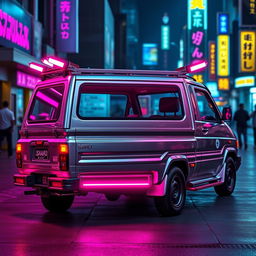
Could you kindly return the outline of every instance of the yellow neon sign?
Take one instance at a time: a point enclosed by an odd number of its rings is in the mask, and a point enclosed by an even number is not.
[[[191,76],[197,81],[197,82],[202,83],[204,82],[203,77],[203,75],[202,74],[198,74],[196,75]]]
[[[204,0],[190,0],[190,9],[205,9]]]
[[[219,35],[218,38],[218,43],[217,54],[218,58],[217,67],[217,72],[218,76],[229,76],[229,35]]]
[[[218,89],[221,90],[229,90],[230,88],[229,78],[219,78],[218,81]]]
[[[256,71],[256,66],[255,62],[256,56],[256,48],[255,43],[256,45],[255,35],[255,31],[240,31],[240,72],[252,72]]]

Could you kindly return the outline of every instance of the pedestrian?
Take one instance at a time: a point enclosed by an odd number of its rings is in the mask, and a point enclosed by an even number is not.
[[[15,122],[14,113],[8,108],[9,104],[8,101],[4,101],[3,103],[3,107],[4,108],[0,109],[0,146],[2,146],[2,142],[6,136],[8,147],[8,157],[11,157],[13,152],[12,151],[12,137],[13,127]]]
[[[254,147],[256,150],[256,104],[254,107],[254,111],[252,112],[250,116],[252,119],[253,132],[254,136]]]
[[[241,135],[243,135],[244,141],[244,148],[247,149],[247,121],[251,118],[246,110],[244,110],[244,104],[242,103],[239,104],[239,109],[235,112],[234,119],[236,122],[237,127],[237,131],[239,143],[239,147],[242,148],[243,144],[241,139]]]

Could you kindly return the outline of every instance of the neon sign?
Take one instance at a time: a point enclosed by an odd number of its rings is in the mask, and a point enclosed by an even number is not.
[[[229,78],[218,78],[218,89],[220,90],[224,90],[226,91],[230,89],[230,83]]]
[[[214,41],[210,41],[209,44],[209,48],[208,46],[209,50],[209,80],[216,80],[216,43]]]
[[[246,26],[255,27],[256,25],[256,0],[241,0],[238,2],[240,2],[239,6],[240,16],[239,20],[241,28],[242,27]]]
[[[0,1],[0,45],[12,48],[18,48],[22,50],[31,53],[31,16],[26,13],[21,7],[15,4],[15,2],[3,0],[4,1]]]
[[[191,50],[189,51],[188,60],[191,63],[195,63],[204,59],[205,59],[205,53],[207,34],[206,36],[207,24],[207,0],[188,0],[188,45]],[[203,82],[203,75],[197,75],[197,81],[199,81]]]
[[[218,13],[217,16],[217,34],[229,34],[229,14],[227,13]]]
[[[217,39],[218,39],[218,65],[217,72],[218,76],[229,76],[229,35],[219,35]]]
[[[255,47],[256,41],[256,35],[255,31],[240,31],[240,72],[252,72],[256,71],[256,66],[255,62],[256,58],[256,45]]]
[[[76,0],[57,0],[56,17],[56,25],[57,31],[56,40],[56,44],[58,51],[65,52],[73,52],[77,53],[78,51],[78,1]]]
[[[40,81],[40,79],[34,76],[24,73],[20,71],[17,71],[17,75],[16,80],[17,85],[22,87],[30,89],[34,89],[38,81]]]
[[[170,30],[169,25],[162,25],[161,28],[161,49],[164,50],[169,50],[170,46],[169,47],[170,41]]]
[[[235,88],[248,87],[255,86],[255,77],[253,76],[247,76],[243,77],[240,77],[235,79]]]

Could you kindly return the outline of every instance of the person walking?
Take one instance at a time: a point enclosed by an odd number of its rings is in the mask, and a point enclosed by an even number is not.
[[[235,112],[234,119],[236,121],[237,127],[237,131],[239,143],[239,147],[242,148],[243,144],[241,139],[241,135],[243,135],[244,143],[244,148],[247,149],[247,121],[251,118],[246,110],[244,110],[244,104],[242,103],[239,104],[239,109]]]
[[[3,103],[3,107],[4,108],[0,109],[0,146],[2,146],[2,142],[6,136],[8,147],[8,157],[11,157],[13,152],[12,147],[12,136],[13,128],[15,121],[14,114],[9,108],[8,109],[9,105],[8,101],[4,101]]]
[[[253,132],[254,136],[254,149],[256,149],[256,104],[254,107],[254,111],[252,112],[250,116],[252,119]]]

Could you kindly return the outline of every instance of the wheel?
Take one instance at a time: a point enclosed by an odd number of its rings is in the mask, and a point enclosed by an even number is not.
[[[51,212],[64,212],[70,208],[73,202],[74,198],[75,197],[71,195],[67,196],[61,196],[45,195],[41,195],[41,200],[44,207]]]
[[[167,180],[166,194],[162,197],[155,197],[155,205],[159,213],[163,216],[174,216],[180,214],[184,206],[186,198],[185,179],[184,175],[181,169],[177,167],[173,167],[170,171],[168,175]]]
[[[228,157],[226,161],[225,180],[223,184],[214,187],[216,193],[220,196],[228,196],[232,194],[234,190],[236,183],[236,172],[234,160],[230,157]]]
[[[110,201],[117,201],[119,199],[120,195],[118,194],[105,194],[106,199]]]

